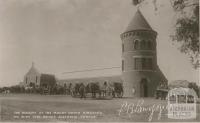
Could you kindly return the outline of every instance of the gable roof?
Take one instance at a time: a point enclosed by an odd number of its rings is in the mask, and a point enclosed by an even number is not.
[[[125,32],[136,30],[152,30],[151,26],[149,25],[147,21],[142,14],[139,9],[138,9],[133,18],[129,24]]]
[[[29,70],[26,75],[36,74],[40,74],[40,73],[35,67],[33,63],[32,64],[32,65],[30,69]]]

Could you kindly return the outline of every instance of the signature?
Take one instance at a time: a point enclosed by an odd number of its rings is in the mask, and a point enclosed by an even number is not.
[[[144,106],[143,103],[144,105],[144,100],[142,99],[140,100],[138,100],[136,104],[132,103],[130,103],[126,101],[121,104],[121,108],[118,110],[118,114],[119,116],[123,114],[125,114],[129,116],[130,117],[135,113],[144,113],[148,112],[149,113],[148,120],[148,121],[152,121],[154,113],[156,112],[160,112],[158,114],[158,120],[160,120],[162,112],[165,110],[167,110],[167,106],[161,105],[162,104],[155,105],[155,104],[148,106]]]

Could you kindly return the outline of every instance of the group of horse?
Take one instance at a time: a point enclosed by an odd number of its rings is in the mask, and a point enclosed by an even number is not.
[[[72,97],[76,97],[85,98],[89,97],[96,98],[108,98],[119,97],[119,98],[123,96],[123,88],[122,83],[117,83],[109,84],[106,82],[103,83],[103,85],[100,85],[98,82],[94,83],[95,82],[86,84],[81,83],[77,83],[73,85],[71,82],[69,85],[69,92]]]

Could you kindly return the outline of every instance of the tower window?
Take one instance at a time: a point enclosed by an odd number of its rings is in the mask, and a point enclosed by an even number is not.
[[[37,82],[37,75],[36,77],[36,84]]]
[[[135,68],[134,66],[135,70],[152,70],[153,68],[153,62],[152,58],[135,58],[134,60],[135,62],[135,66],[134,64]]]
[[[124,60],[122,60],[122,71],[124,71]]]
[[[142,68],[141,59],[142,58],[135,58],[135,68],[136,70],[140,70]]]
[[[135,50],[139,49],[139,40],[135,40],[134,44],[134,48]]]
[[[146,58],[142,58],[142,69],[146,69],[147,67],[146,68],[147,65]]]
[[[145,42],[146,44],[145,40],[142,40],[141,43],[141,49],[145,49]]]
[[[124,44],[122,44],[122,52],[124,52]]]

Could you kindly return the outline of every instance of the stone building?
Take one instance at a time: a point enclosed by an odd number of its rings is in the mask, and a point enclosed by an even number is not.
[[[124,89],[124,97],[150,97],[154,96],[156,88],[160,82],[167,82],[167,80],[161,71],[157,63],[157,57],[156,42],[157,32],[153,30],[146,20],[142,14],[139,9],[138,9],[135,15],[130,23],[124,33],[121,34],[122,46],[122,78]]]
[[[23,84],[26,87],[45,87],[43,88],[54,87],[52,86],[56,85],[56,79],[54,75],[50,74],[46,74],[40,73],[35,67],[33,62],[32,65],[28,72],[25,74]]]

